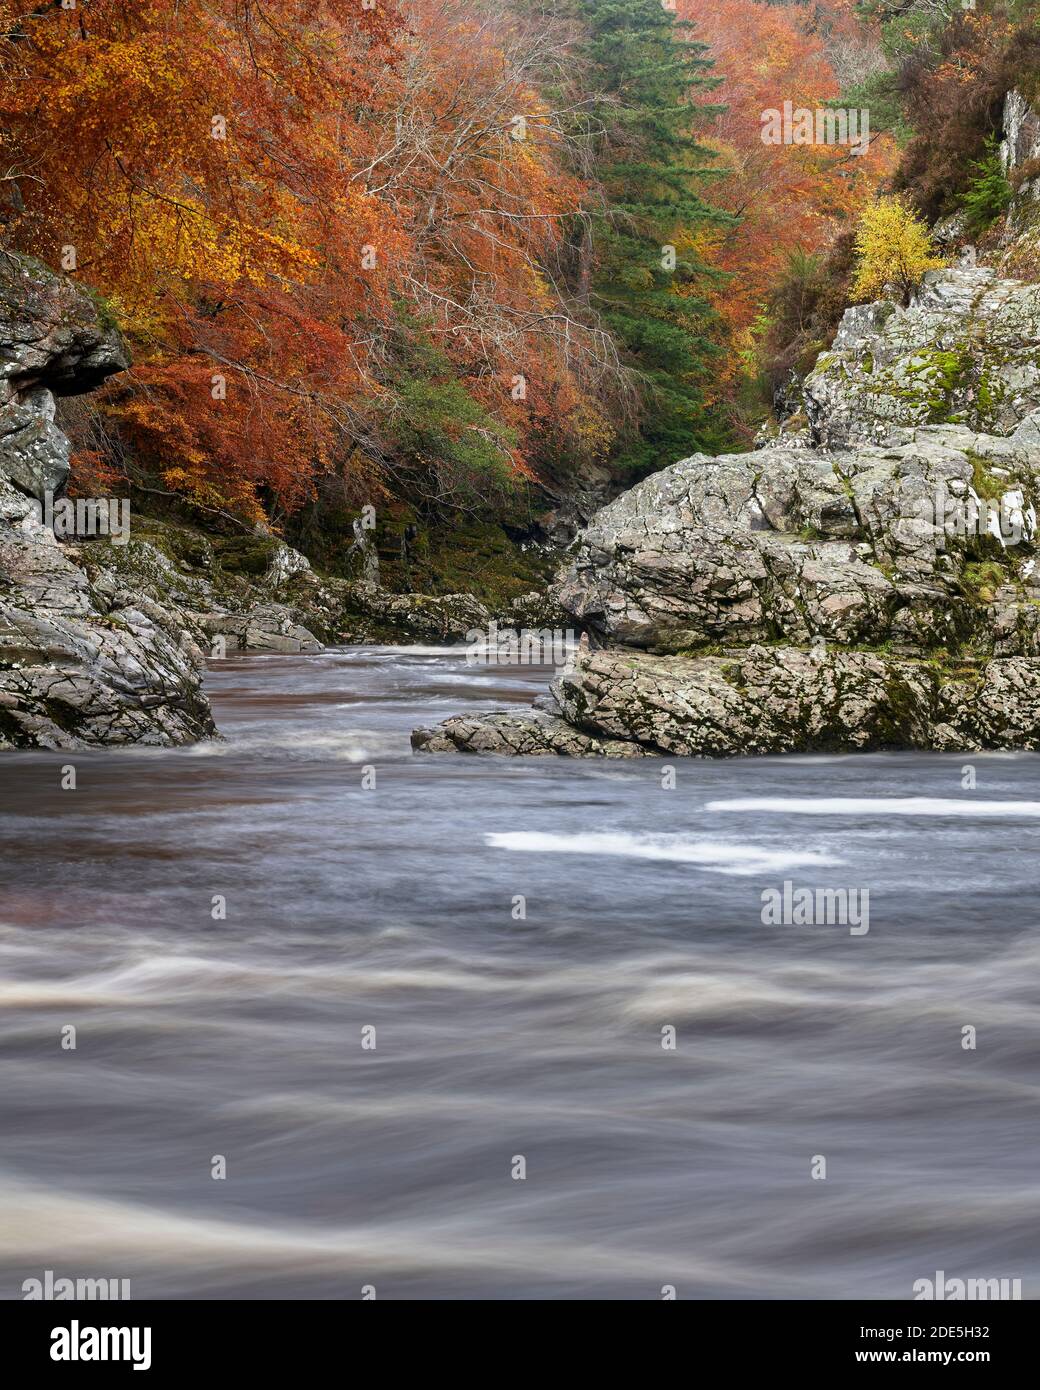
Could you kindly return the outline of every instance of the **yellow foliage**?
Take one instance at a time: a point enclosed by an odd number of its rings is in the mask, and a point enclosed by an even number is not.
[[[881,198],[866,208],[861,216],[855,240],[855,247],[859,258],[851,296],[859,302],[882,298],[892,285],[904,296],[918,285],[926,272],[940,268],[946,263],[937,255],[927,227],[899,195]]]

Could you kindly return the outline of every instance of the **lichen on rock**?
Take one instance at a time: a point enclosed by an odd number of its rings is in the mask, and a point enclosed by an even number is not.
[[[1040,286],[999,280],[991,270],[933,272],[908,309],[885,303],[849,309],[836,340],[804,385],[815,446],[778,437],[751,453],[686,459],[647,478],[597,512],[579,535],[554,593],[592,643],[553,685],[552,708],[531,715],[497,712],[422,733],[416,746],[429,751],[565,752],[598,757],[607,742],[673,755],[718,756],[840,749],[1040,747],[1040,583],[1034,552],[1040,496]]]
[[[907,308],[884,302],[847,309],[830,351],[822,356],[804,383],[805,407],[815,444],[841,448],[851,443],[884,442],[894,427],[958,422],[978,431],[1006,436],[1040,401],[1040,285],[1000,278],[990,267],[971,267],[929,272]]]

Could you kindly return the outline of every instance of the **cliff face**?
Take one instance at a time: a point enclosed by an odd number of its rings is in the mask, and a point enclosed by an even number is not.
[[[113,743],[173,744],[189,741],[214,732],[208,704],[201,692],[201,653],[181,617],[137,591],[133,583],[92,582],[75,546],[62,545],[46,522],[45,502],[62,489],[69,472],[69,443],[55,424],[55,396],[85,393],[128,364],[117,335],[100,322],[94,302],[69,282],[31,261],[0,252],[0,748],[36,746],[62,748]]]
[[[65,483],[69,469],[69,443],[55,424],[55,396],[85,394],[128,364],[118,337],[100,326],[94,304],[71,284],[30,260],[0,253],[0,478],[42,502],[47,491],[57,493]]]
[[[1000,153],[1005,172],[1018,186],[1000,239],[999,258],[996,263],[1000,273],[1033,280],[1040,279],[1040,175],[1040,117],[1018,91],[1010,92],[1005,103]]]
[[[593,638],[535,713],[449,720],[438,729],[417,731],[412,742],[421,749],[637,756],[652,753],[703,755],[902,747],[960,749],[1040,748],[1040,576],[1036,571],[1037,512],[1040,507],[1040,286],[999,276],[968,253],[957,267],[929,274],[908,308],[882,303],[848,309],[830,352],[823,354],[804,385],[808,431],[751,454],[686,459],[645,480],[592,517],[556,587],[560,604]],[[1036,131],[1016,107],[1011,120],[1015,159],[1031,151]],[[1031,235],[1016,207],[1018,254]]]

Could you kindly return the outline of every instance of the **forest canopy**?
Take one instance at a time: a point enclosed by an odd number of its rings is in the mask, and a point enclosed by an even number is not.
[[[746,445],[766,406],[762,392],[826,326],[851,283],[851,230],[879,193],[897,192],[926,217],[976,180],[976,216],[1004,195],[992,163],[995,102],[1037,35],[1029,7],[945,11],[941,3],[767,0],[558,0],[55,0],[0,0],[0,229],[6,247],[35,256],[86,284],[131,345],[133,365],[72,420],[79,470],[252,523],[281,525],[320,495],[347,508],[390,497],[440,512],[508,514],[521,496],[599,468],[626,482],[694,451]],[[873,136],[857,156],[831,144],[763,143],[761,113],[786,103],[816,110],[854,101],[873,111]],[[927,127],[955,90],[958,151],[929,151]]]

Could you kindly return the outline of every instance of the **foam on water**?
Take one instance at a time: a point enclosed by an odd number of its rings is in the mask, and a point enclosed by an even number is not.
[[[887,816],[990,818],[1040,818],[1040,801],[1018,800],[997,801],[969,798],[958,799],[934,797],[825,797],[803,798],[758,796],[709,801],[704,808],[709,812],[762,812],[784,814],[827,816]]]
[[[632,858],[690,864],[723,874],[750,875],[809,866],[818,867],[838,865],[843,861],[834,855],[810,849],[769,849],[752,845],[686,839],[676,836],[650,836],[613,832],[593,832],[565,835],[537,832],[485,832],[485,842],[493,848],[532,853],[563,854]]]

